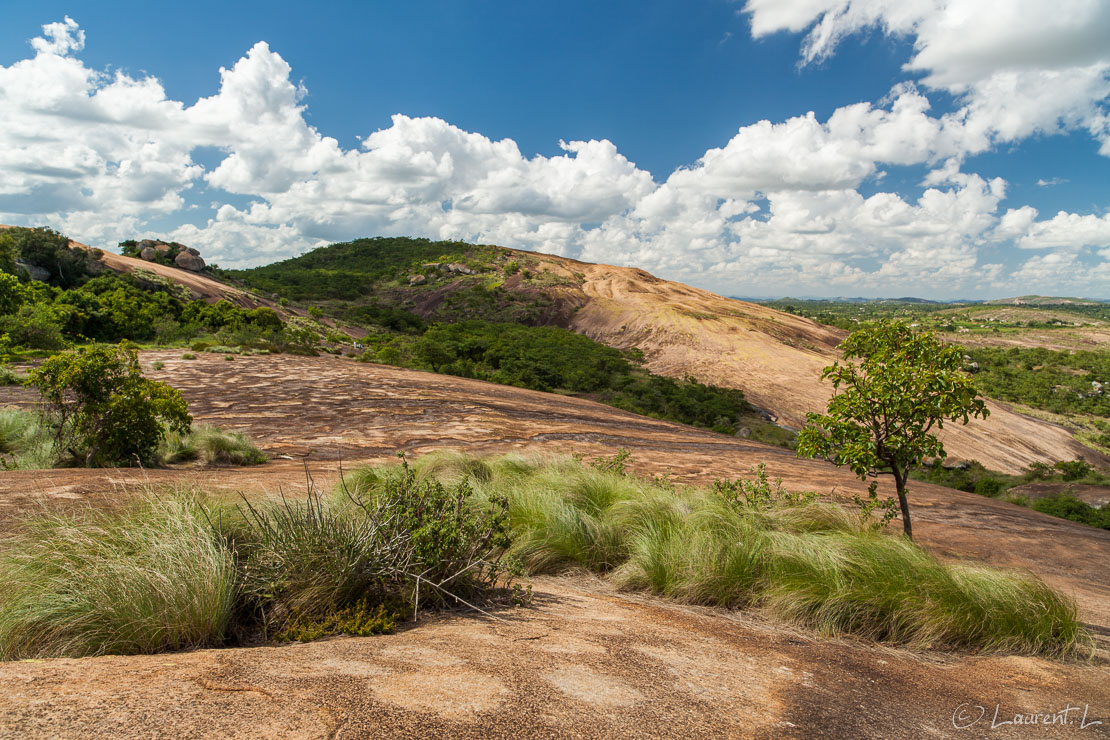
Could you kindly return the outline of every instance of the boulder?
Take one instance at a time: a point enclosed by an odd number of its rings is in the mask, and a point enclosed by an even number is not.
[[[189,247],[183,247],[183,250],[188,252],[188,253],[199,257],[200,253],[197,249]]]
[[[153,261],[158,253],[156,249],[152,246],[147,246],[142,249],[139,254],[140,258],[147,261]]]
[[[410,275],[408,281],[410,286],[422,285],[426,283],[427,281],[426,277],[421,274],[413,274],[415,275]]]
[[[438,270],[443,269],[442,263],[436,262],[431,262],[429,263],[425,263],[421,266],[426,269],[433,269]]]
[[[163,242],[156,242],[153,249],[159,253],[167,253],[171,251],[171,246]]]
[[[450,272],[460,274],[472,275],[477,273],[474,270],[460,263],[449,263],[446,269]]]
[[[205,262],[202,258],[187,251],[182,251],[176,257],[174,261],[177,266],[190,271],[199,272],[203,270],[205,266]]]
[[[16,263],[17,267],[24,269],[28,274],[32,280],[44,282],[49,280],[50,276],[50,271],[44,268],[17,260]]]

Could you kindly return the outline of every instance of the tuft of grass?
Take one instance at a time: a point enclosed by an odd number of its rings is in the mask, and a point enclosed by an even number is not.
[[[262,508],[249,506],[232,538],[240,544],[242,592],[269,633],[280,633],[297,625],[317,624],[344,608],[365,599],[367,604],[409,604],[414,611],[422,606],[458,603],[490,593],[510,570],[500,559],[508,544],[507,502],[477,497],[466,482],[449,485],[421,476],[405,464],[384,474],[345,482],[330,496],[320,496],[312,489],[304,502],[283,501],[278,505]]]
[[[0,412],[0,468],[15,469],[40,469],[53,467],[58,460],[51,431],[44,423],[39,413],[12,408],[2,408]]]
[[[22,385],[27,379],[27,375],[18,371],[6,363],[0,361],[0,386]]]
[[[165,368],[165,363],[162,361],[154,361],[151,366],[153,370],[157,371],[161,370]]]
[[[773,618],[834,635],[847,634],[912,647],[1067,656],[1089,649],[1091,639],[1078,620],[1076,605],[1031,574],[944,562],[903,537],[876,530],[872,521],[838,505],[770,486],[759,469],[754,480],[720,482],[712,489],[680,488],[615,472],[602,459],[589,466],[567,459],[530,459],[513,456],[483,462],[489,476],[463,477],[476,463],[459,456],[430,455],[419,463],[424,470],[466,480],[482,495],[508,497],[513,543],[509,551],[533,573],[583,569],[610,575],[620,587],[648,591],[689,603],[758,609]]]
[[[190,353],[184,353],[181,355],[181,359],[188,360],[193,360],[197,359],[197,355],[193,353],[189,352]]]
[[[150,497],[124,511],[101,512],[90,509],[74,514],[41,514],[25,522],[20,530],[0,544],[0,581],[6,585],[0,604],[0,659],[145,653],[221,644],[236,600],[235,558],[217,537],[196,499],[183,496]]]
[[[252,465],[264,463],[268,458],[244,433],[224,430],[212,425],[198,425],[184,435],[171,431],[167,432],[161,448],[161,459],[168,463],[178,463],[199,460],[210,465]]]

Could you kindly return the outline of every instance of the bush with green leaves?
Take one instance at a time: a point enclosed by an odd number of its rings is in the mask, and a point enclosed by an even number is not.
[[[1104,529],[1110,529],[1110,507],[1096,508],[1068,493],[1063,493],[1035,500],[1030,505],[1034,510],[1060,518]]]
[[[180,392],[165,384],[147,379],[142,374],[136,349],[124,344],[114,347],[91,347],[54,355],[30,373],[28,383],[39,390],[45,412],[54,428],[55,449],[62,454],[77,458],[87,466],[107,466],[137,462],[146,465],[156,462],[156,450],[167,429],[183,432],[188,430],[191,422],[186,403]]]
[[[840,345],[843,359],[825,368],[821,379],[831,379],[835,395],[828,401],[828,414],[809,413],[806,427],[798,436],[797,453],[799,457],[825,457],[838,466],[847,466],[862,479],[886,473],[894,479],[905,535],[912,538],[912,528],[906,490],[910,471],[922,465],[926,458],[944,459],[946,451],[933,429],[941,430],[946,420],[967,424],[971,418],[989,416],[989,411],[978,395],[972,379],[964,372],[963,352],[959,347],[943,344],[931,333],[918,333],[905,322],[884,320],[851,333]]]
[[[0,316],[9,315],[16,312],[23,304],[31,300],[31,292],[13,275],[0,271]]]
[[[278,505],[258,507],[247,503],[244,515],[230,529],[240,555],[241,571],[240,589],[248,609],[268,633],[279,633],[297,624],[314,623],[351,606],[383,604],[393,611],[463,603],[491,592],[510,569],[501,556],[509,544],[507,502],[502,497],[478,498],[465,481],[446,486],[438,480],[418,477],[406,464],[382,476],[347,479],[330,497],[321,495],[313,487],[303,502],[284,500]]]

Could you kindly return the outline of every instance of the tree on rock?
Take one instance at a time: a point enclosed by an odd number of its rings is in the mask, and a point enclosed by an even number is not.
[[[933,333],[917,333],[901,321],[883,321],[852,333],[840,346],[844,359],[825,368],[821,379],[831,379],[835,393],[828,403],[827,414],[809,413],[806,427],[799,435],[797,451],[799,457],[825,457],[839,466],[847,466],[862,479],[882,474],[893,476],[906,536],[913,539],[906,489],[908,473],[928,458],[945,458],[944,447],[933,431],[942,429],[945,421],[958,421],[965,425],[974,417],[987,417],[989,412],[969,376],[963,372],[963,352],[957,347],[941,344]]]
[[[143,378],[136,350],[125,343],[115,347],[95,347],[54,355],[30,373],[28,383],[40,391],[45,413],[55,428],[55,451],[84,461],[85,466],[110,466],[133,462],[148,464],[154,463],[158,445],[168,428],[183,433],[189,432],[192,421],[181,393],[166,384]]]

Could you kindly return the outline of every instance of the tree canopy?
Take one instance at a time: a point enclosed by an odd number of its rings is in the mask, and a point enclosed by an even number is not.
[[[830,379],[836,392],[828,403],[826,414],[810,414],[798,440],[798,456],[827,458],[839,466],[846,466],[862,479],[886,473],[894,477],[906,535],[913,538],[906,492],[907,473],[928,458],[944,458],[947,453],[934,431],[941,429],[947,420],[966,424],[974,417],[986,417],[989,412],[969,376],[964,371],[962,349],[941,343],[933,333],[917,333],[904,322],[885,320],[854,332],[840,346],[844,359],[825,368],[821,379]]]

